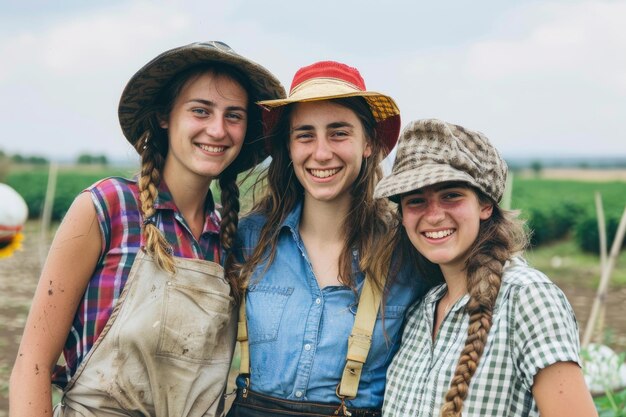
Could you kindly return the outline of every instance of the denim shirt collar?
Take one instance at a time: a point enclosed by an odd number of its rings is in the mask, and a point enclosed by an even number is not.
[[[302,213],[303,207],[303,200],[299,200],[291,211],[283,221],[280,226],[281,229],[285,227],[291,229],[291,231],[299,236],[299,225]]]

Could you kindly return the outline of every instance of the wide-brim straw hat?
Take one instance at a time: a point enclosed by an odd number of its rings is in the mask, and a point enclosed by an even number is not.
[[[280,117],[280,108],[288,104],[351,97],[363,97],[368,104],[376,122],[375,128],[377,137],[383,145],[384,154],[388,154],[396,144],[401,125],[399,108],[392,98],[384,94],[373,91],[367,91],[364,80],[356,68],[334,61],[321,61],[299,69],[294,76],[289,94],[286,98],[259,101],[257,103],[267,110],[263,113],[264,129],[267,135],[272,132]]]
[[[118,111],[119,122],[125,137],[134,146],[146,129],[141,120],[140,116],[144,108],[152,104],[165,86],[178,74],[196,65],[212,63],[231,66],[248,78],[256,100],[278,99],[285,97],[285,90],[279,80],[268,70],[259,64],[238,54],[225,43],[218,41],[192,43],[163,52],[136,72],[128,82],[121,96]],[[263,146],[255,146],[254,152],[264,152]],[[244,142],[242,153],[251,151],[244,145],[251,145]],[[248,120],[248,124],[262,121]],[[241,166],[242,170],[249,168]],[[248,138],[254,140],[260,138]],[[262,144],[262,140],[257,141]]]
[[[391,174],[381,180],[377,185],[374,194],[375,198],[387,197],[398,204],[401,196],[421,188],[445,182],[462,182],[470,185],[481,191],[495,202],[499,202],[504,192],[508,167],[505,161],[484,134],[436,119],[425,119],[410,122],[402,132],[398,144],[397,152]]]

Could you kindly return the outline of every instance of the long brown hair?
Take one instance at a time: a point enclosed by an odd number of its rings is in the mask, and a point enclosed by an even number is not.
[[[517,218],[518,213],[502,209],[489,198],[479,191],[475,190],[481,203],[493,205],[492,215],[481,222],[477,238],[470,248],[468,258],[465,265],[469,298],[465,310],[469,316],[469,324],[467,337],[448,391],[445,395],[445,401],[441,409],[441,417],[460,417],[464,401],[467,396],[470,381],[476,370],[484,350],[492,323],[493,310],[500,289],[505,262],[518,252],[522,252],[527,247],[529,239],[523,221]]]
[[[366,139],[372,150],[372,154],[363,160],[360,172],[351,189],[351,206],[343,225],[344,245],[338,261],[340,283],[355,289],[356,285],[352,268],[352,250],[357,249],[360,256],[360,269],[369,275],[378,287],[382,288],[380,275],[372,274],[371,266],[375,257],[376,250],[375,246],[388,231],[388,222],[391,217],[388,203],[383,200],[374,200],[373,195],[375,186],[382,176],[382,170],[379,165],[383,157],[383,150],[380,140],[376,137],[375,120],[367,103],[361,96],[348,98],[332,99],[328,101],[352,110],[362,123]],[[275,128],[268,138],[272,145],[271,162],[265,176],[260,179],[260,183],[265,185],[265,192],[260,201],[254,205],[252,211],[260,213],[266,217],[266,221],[261,230],[259,240],[252,254],[241,267],[241,281],[245,287],[257,266],[267,260],[266,267],[274,261],[281,224],[298,203],[303,199],[304,189],[295,176],[288,150],[290,123],[293,104],[273,111],[281,111],[280,116]]]
[[[138,183],[141,209],[144,220],[143,234],[145,241],[145,248],[154,258],[159,268],[171,273],[176,272],[171,247],[154,221],[155,210],[154,203],[158,195],[158,186],[162,178],[163,169],[168,150],[168,132],[159,126],[159,121],[169,115],[176,99],[186,85],[204,74],[209,73],[217,77],[227,77],[238,83],[248,92],[248,123],[244,145],[240,154],[219,176],[219,184],[221,191],[222,217],[220,225],[220,241],[222,248],[228,252],[224,265],[234,295],[238,296],[238,285],[236,276],[229,272],[234,259],[231,251],[238,224],[239,200],[239,191],[237,183],[237,175],[242,166],[253,166],[256,154],[254,150],[258,145],[258,139],[261,135],[260,109],[254,104],[257,98],[246,76],[236,69],[226,65],[213,63],[194,66],[176,75],[160,93],[154,103],[145,107],[138,118],[141,118],[139,139],[135,143],[135,147],[141,158],[141,167]]]
[[[500,288],[505,262],[515,254],[524,250],[528,244],[528,235],[523,221],[518,218],[518,213],[502,209],[488,197],[478,190],[465,185],[475,191],[480,203],[493,205],[492,215],[487,219],[481,221],[477,238],[471,246],[465,266],[469,299],[465,309],[469,316],[469,324],[467,337],[448,390],[444,397],[445,401],[441,409],[441,417],[459,417],[466,397],[471,379],[475,372],[484,350],[492,323],[492,314]],[[377,262],[376,268],[388,263],[394,252],[398,251],[401,262],[410,262],[420,270],[422,275],[431,282],[443,282],[443,275],[439,266],[431,262],[417,251],[410,241],[405,229],[402,225],[402,212],[399,206],[393,232],[386,238],[383,249]]]

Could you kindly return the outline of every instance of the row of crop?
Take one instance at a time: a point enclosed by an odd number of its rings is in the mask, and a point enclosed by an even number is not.
[[[608,232],[609,246],[613,240],[622,211],[626,202],[626,182],[615,182],[597,183],[574,181],[514,178],[512,194],[512,207],[521,210],[522,217],[527,219],[529,227],[532,231],[532,245],[540,245],[566,237],[573,236],[583,250],[597,253],[599,245],[597,223],[594,202],[594,192],[599,191],[602,195]],[[53,220],[60,220],[77,194],[100,178],[113,175],[132,176],[131,170],[113,169],[98,170],[87,168],[80,169],[59,170],[52,214]],[[48,171],[44,169],[36,170],[9,172],[6,182],[20,193],[25,199],[28,205],[31,219],[40,217],[43,206],[48,178]],[[242,188],[242,198],[249,200],[251,193],[246,191],[254,181],[252,177]],[[249,207],[249,202],[244,202],[244,210]]]
[[[60,169],[57,175],[51,216],[52,220],[58,221],[64,216],[74,199],[80,192],[102,178],[116,175],[129,176],[129,170],[115,169],[86,169]],[[27,204],[29,212],[29,218],[37,218],[41,216],[44,204],[48,182],[48,169],[32,169],[13,171],[7,175],[6,183],[13,188],[23,197]]]
[[[536,246],[571,236],[575,239],[580,248],[588,252],[599,253],[599,236],[597,216],[595,208],[594,197],[595,193],[599,192],[602,198],[606,221],[608,245],[610,246],[615,236],[618,224],[626,203],[626,182],[607,182],[603,183],[578,181],[529,179],[515,179],[513,183],[512,207],[520,209],[523,217],[527,220],[529,228],[532,232],[531,243]]]

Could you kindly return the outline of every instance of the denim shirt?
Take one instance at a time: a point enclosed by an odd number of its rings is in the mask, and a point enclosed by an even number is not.
[[[288,215],[281,228],[274,261],[267,269],[265,264],[259,265],[250,280],[246,301],[251,366],[250,389],[263,394],[283,399],[327,403],[339,403],[336,392],[346,361],[348,339],[353,326],[358,300],[353,290],[345,286],[330,286],[320,289],[315,277],[299,232],[299,225],[302,208],[301,203]],[[378,408],[382,407],[386,370],[399,346],[402,326],[407,308],[427,290],[425,281],[419,276],[411,276],[404,267],[384,300],[384,321],[380,313],[375,325],[371,348],[362,372],[357,398],[346,402],[350,406],[360,408]],[[259,214],[253,214],[241,220],[238,230],[240,248],[245,256],[250,256],[256,245],[266,218]],[[356,275],[357,290],[360,294],[365,275],[359,271]],[[354,251],[353,270],[358,271],[358,254]],[[243,378],[238,378],[238,386],[243,386]]]

